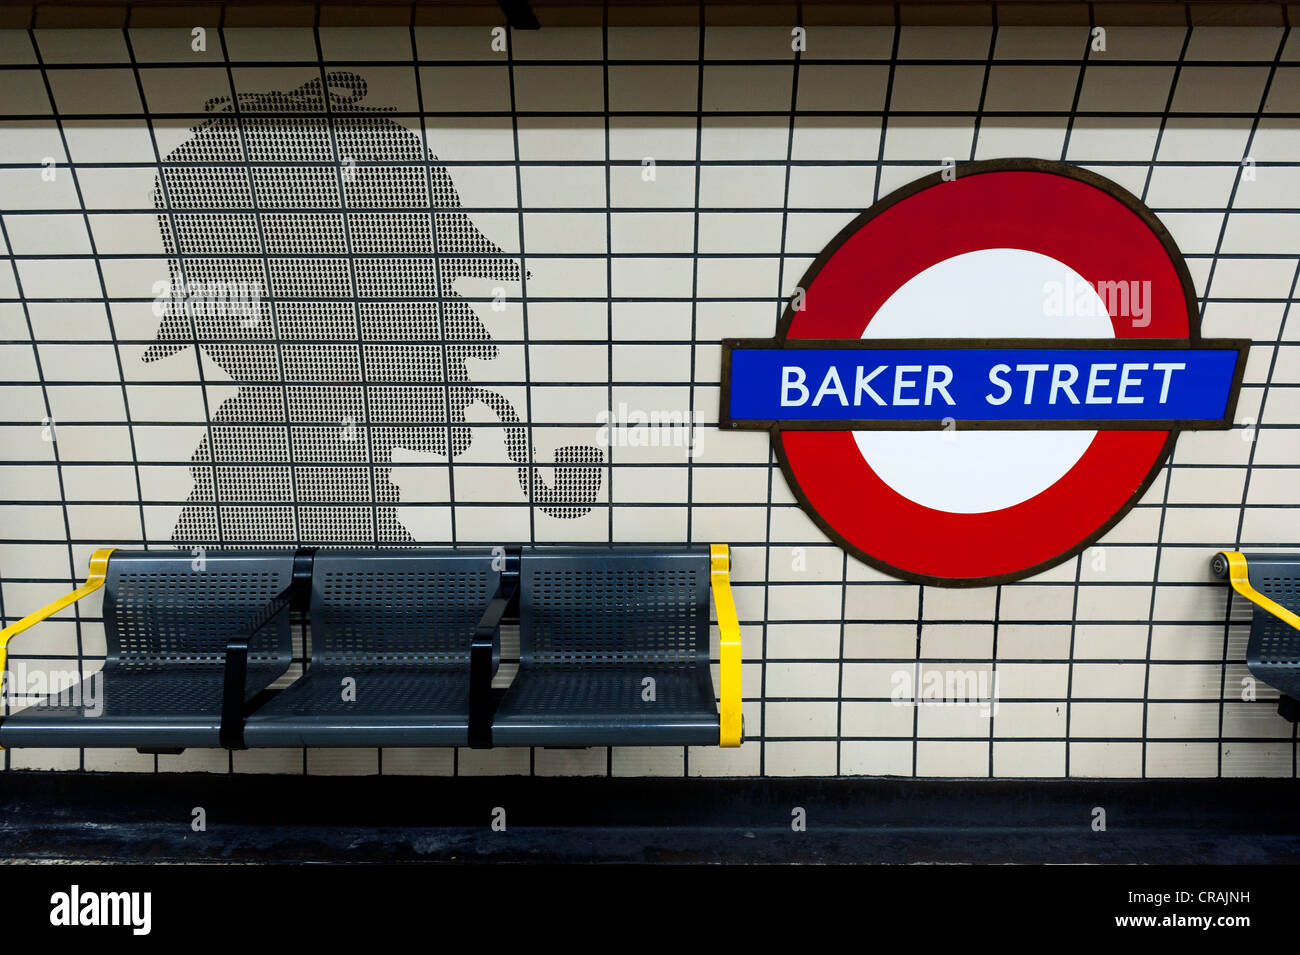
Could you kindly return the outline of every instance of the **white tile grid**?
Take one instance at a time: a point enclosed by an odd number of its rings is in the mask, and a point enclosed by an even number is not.
[[[188,752],[177,758],[99,751],[7,751],[5,766],[116,770],[442,774],[1128,776],[1296,775],[1296,734],[1267,700],[1239,702],[1250,611],[1208,575],[1208,555],[1225,545],[1284,550],[1299,547],[1300,339],[1288,315],[1296,293],[1300,197],[1300,68],[1273,62],[1285,39],[1278,30],[1110,30],[1106,52],[1090,51],[1086,30],[902,28],[846,33],[810,28],[808,53],[792,57],[785,28],[634,33],[578,30],[492,53],[481,30],[367,31],[363,48],[322,30],[320,49],[370,81],[373,101],[397,105],[397,121],[425,129],[477,226],[530,269],[524,301],[497,315],[478,307],[503,352],[489,373],[528,415],[543,462],[559,444],[589,442],[600,409],[695,410],[703,416],[693,460],[679,448],[613,446],[602,500],[587,518],[565,523],[533,512],[502,473],[500,453],[403,462],[403,520],[421,540],[579,540],[730,541],[745,650],[746,745],[739,750],[441,751]],[[772,333],[781,303],[825,242],[873,200],[940,165],[1003,155],[1034,155],[1080,163],[1116,180],[1151,203],[1184,249],[1202,301],[1205,334],[1255,338],[1235,431],[1183,434],[1173,461],[1131,514],[1083,556],[1017,585],[954,592],[893,581],[831,547],[794,501],[762,436],[716,432],[718,338]],[[225,49],[188,62],[169,31],[37,36],[44,72],[24,34],[5,36],[7,94],[0,126],[0,236],[14,269],[0,271],[0,488],[0,617],[7,623],[65,591],[97,544],[165,546],[191,483],[187,464],[214,407],[236,389],[199,379],[193,359],[141,364],[157,323],[142,292],[165,265],[150,199],[158,156],[184,137],[192,117],[211,96],[284,87],[280,76],[319,75],[314,31],[282,31],[275,41],[231,29]],[[890,699],[898,674],[934,668],[998,679],[999,708],[895,706]],[[104,641],[93,597],[11,655],[28,666],[96,665]],[[58,165],[53,183],[40,179],[47,157]],[[278,50],[302,66],[274,69]],[[41,439],[52,416],[58,441]]]

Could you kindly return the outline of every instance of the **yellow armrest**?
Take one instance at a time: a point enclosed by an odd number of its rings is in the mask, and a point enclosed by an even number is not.
[[[67,607],[100,588],[105,582],[109,557],[116,548],[105,548],[94,551],[90,559],[88,577],[83,585],[46,606],[30,614],[6,628],[0,631],[0,691],[3,687],[3,681],[7,668],[7,645],[12,638],[52,615]]]
[[[741,642],[738,620],[729,580],[730,557],[728,545],[711,545],[711,590],[715,606],[720,636],[720,745],[724,747],[737,747],[741,745],[743,730],[741,703]]]
[[[1300,631],[1300,616],[1284,607],[1256,590],[1251,584],[1245,555],[1239,552],[1221,552],[1227,563],[1228,578],[1234,590],[1255,604]]]

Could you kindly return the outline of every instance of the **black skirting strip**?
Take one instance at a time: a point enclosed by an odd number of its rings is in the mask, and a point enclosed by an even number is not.
[[[7,772],[0,779],[0,855],[9,860],[82,860],[210,862],[435,862],[452,861],[740,863],[1027,863],[1246,864],[1300,862],[1300,780],[1080,780],[709,779],[330,777],[175,774],[150,775]]]

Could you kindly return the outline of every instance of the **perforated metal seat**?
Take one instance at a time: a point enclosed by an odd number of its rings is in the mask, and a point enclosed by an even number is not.
[[[468,743],[471,643],[484,609],[496,591],[501,578],[489,550],[351,550],[319,552],[316,556],[311,591],[312,660],[305,674],[248,717],[243,734],[247,746],[409,746],[464,745]]]
[[[0,724],[0,746],[169,748],[219,745],[226,646],[231,635],[289,584],[293,573],[292,551],[209,551],[197,568],[190,552],[114,552],[107,568],[103,612],[107,652],[103,670],[90,678],[94,686],[78,685],[8,716]],[[280,612],[250,640],[244,699],[251,701],[287,671],[291,658],[289,615]]]
[[[1280,692],[1279,713],[1292,722],[1300,721],[1300,554],[1242,554],[1238,552],[1221,552],[1213,557],[1212,568],[1216,575],[1229,578],[1233,589],[1253,603],[1252,626],[1246,654],[1248,668],[1252,675]]]
[[[1300,699],[1300,631],[1273,615],[1255,610],[1246,660],[1252,673],[1293,700]],[[1251,580],[1259,590],[1293,613],[1300,613],[1300,555],[1254,555],[1249,558]]]
[[[491,729],[495,745],[551,745],[556,746],[718,744],[719,718],[709,666],[710,551],[706,545],[681,548],[530,548],[521,553],[520,667],[499,706]]]
[[[1234,589],[1254,604],[1251,632],[1247,648],[1247,664],[1252,675],[1280,692],[1279,712],[1293,722],[1300,721],[1300,554],[1243,554],[1235,552],[1221,552],[1214,557],[1212,567],[1217,576],[1229,578]]]

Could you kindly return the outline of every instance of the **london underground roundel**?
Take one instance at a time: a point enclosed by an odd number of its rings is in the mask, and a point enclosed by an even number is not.
[[[1147,490],[1183,430],[1231,427],[1249,341],[1201,339],[1195,293],[1185,264],[1168,232],[1136,197],[1098,175],[1063,164],[1034,160],[996,160],[921,179],[885,198],[846,227],[812,264],[784,312],[775,338],[724,341],[721,427],[768,430],[791,489],[823,530],[856,556],[896,577],[949,586],[1001,583],[1038,573],[1078,553],[1116,523]]]

